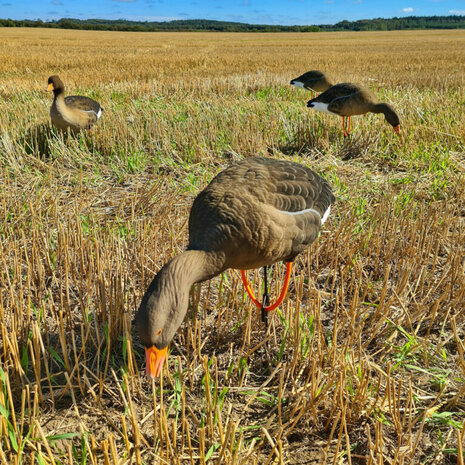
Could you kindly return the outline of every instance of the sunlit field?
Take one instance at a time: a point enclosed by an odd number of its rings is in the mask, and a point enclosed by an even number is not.
[[[464,464],[465,376],[465,31],[240,34],[218,33],[125,33],[3,28],[0,37],[0,464],[98,464],[351,465]],[[187,247],[187,218],[193,199],[224,166],[252,155],[295,161],[311,167],[331,183],[337,200],[318,240],[296,260],[288,298],[270,317],[268,334],[257,310],[246,295],[238,271],[231,270],[192,289],[187,317],[176,335],[162,377],[153,382],[144,377],[144,350],[131,323],[143,294],[160,266]],[[380,100],[394,105],[401,118],[401,133],[398,137],[380,114],[352,118],[353,136],[344,141],[340,117],[313,112],[305,106],[312,93],[290,86],[288,81],[311,69],[326,71],[334,82],[352,82],[368,86]],[[91,132],[66,136],[48,126],[52,96],[45,93],[47,78],[54,73],[62,78],[68,95],[87,95],[102,103],[103,115]],[[278,263],[270,273],[273,296],[279,291],[285,269]],[[260,289],[261,272],[248,272],[255,289]]]

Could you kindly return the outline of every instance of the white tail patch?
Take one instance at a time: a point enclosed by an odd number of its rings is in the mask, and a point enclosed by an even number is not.
[[[97,120],[99,119],[102,113],[102,109],[100,107],[98,112],[96,112],[93,110],[81,110],[82,112],[89,113],[94,113],[96,116]]]
[[[304,210],[293,212],[279,210],[280,212],[281,213],[290,215],[295,216],[295,215],[299,215],[307,213],[312,212],[316,214],[321,218],[321,213],[316,210],[312,208],[309,208]],[[326,213],[325,214],[326,216]]]
[[[320,212],[312,208],[305,209],[300,211],[292,212],[285,211],[279,210],[280,212],[281,213],[293,216],[298,215],[309,213],[311,212],[317,214],[321,219],[321,224],[325,223],[325,222],[328,218],[330,213],[331,207],[329,206],[325,212],[323,216],[321,216]]]
[[[332,114],[328,109],[328,104],[327,104],[320,102],[312,102],[311,106],[309,107],[315,110],[327,113]]]
[[[299,88],[304,88],[304,84],[300,81],[295,81],[294,79],[293,84],[293,85]]]
[[[327,210],[325,212],[321,220],[321,224],[323,224],[328,218],[330,213],[331,207],[329,206]]]

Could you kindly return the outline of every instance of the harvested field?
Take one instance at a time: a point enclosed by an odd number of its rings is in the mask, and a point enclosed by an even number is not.
[[[0,33],[0,464],[248,464],[351,465],[464,464],[465,406],[465,31],[277,34],[201,33],[125,33],[3,28]],[[224,166],[248,156],[265,156],[295,161],[312,167],[331,183],[337,200],[317,242],[296,260],[289,294],[283,305],[271,315],[268,335],[257,311],[246,295],[238,271],[231,270],[192,289],[187,317],[173,341],[163,378],[152,383],[143,376],[144,350],[131,324],[145,289],[163,264],[187,245],[187,216],[194,197]],[[400,112],[402,136],[398,137],[379,114],[353,118],[353,137],[344,141],[340,118],[310,111],[305,104],[311,93],[289,86],[289,80],[310,69],[326,70],[335,82],[360,82]],[[60,74],[68,95],[86,95],[100,101],[105,111],[92,132],[66,137],[49,127],[50,95],[44,92],[49,74]],[[280,287],[284,269],[278,264],[271,273],[274,293]],[[262,280],[258,271],[248,273],[257,290]]]

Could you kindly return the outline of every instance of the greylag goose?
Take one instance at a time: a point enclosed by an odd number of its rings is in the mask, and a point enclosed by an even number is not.
[[[88,129],[95,124],[101,115],[103,110],[99,103],[89,97],[83,96],[64,96],[64,84],[56,74],[48,78],[47,92],[53,91],[54,95],[54,99],[50,111],[51,120],[53,125],[59,129],[65,131],[69,128],[73,132],[78,132],[84,129]]]
[[[318,96],[308,101],[307,107],[320,111],[342,116],[342,121],[344,137],[349,137],[351,128],[351,116],[365,114],[369,112],[374,113],[383,113],[387,122],[391,125],[396,133],[400,135],[400,123],[398,115],[390,105],[385,103],[379,103],[374,95],[368,90],[351,83],[341,83],[333,86]],[[348,128],[346,128],[345,120],[346,116],[348,119]]]
[[[316,70],[311,70],[294,79],[291,80],[289,84],[312,91],[316,93],[325,91],[333,85],[329,80],[328,76],[326,76],[323,72]]]
[[[187,250],[166,263],[154,278],[143,297],[135,319],[135,323],[146,353],[146,374],[153,379],[160,374],[169,344],[183,320],[187,311],[189,290],[193,284],[210,279],[228,268],[243,270],[267,266],[279,261],[291,262],[317,238],[322,225],[327,218],[334,199],[330,186],[324,179],[310,169],[297,163],[266,158],[249,158],[230,166],[216,176],[211,182],[194,200],[189,217],[189,243]]]

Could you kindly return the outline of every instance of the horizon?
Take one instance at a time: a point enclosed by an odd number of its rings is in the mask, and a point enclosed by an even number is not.
[[[220,20],[202,18],[182,19],[156,20],[143,19],[137,20],[123,18],[113,18],[97,17],[87,18],[65,17],[54,19],[48,19],[44,20],[40,18],[35,19],[23,18],[18,19],[10,18],[4,18],[0,17],[0,21],[10,20],[17,21],[33,21],[31,22],[41,21],[45,24],[56,24],[63,20],[87,22],[88,21],[114,22],[124,21],[130,24],[144,24],[142,23],[152,24],[169,23],[178,21],[187,22],[205,21],[212,22],[216,22],[220,24],[234,24],[247,26],[268,27],[266,26],[277,27],[307,27],[318,26],[322,27],[329,26],[335,26],[340,23],[346,21],[353,23],[360,21],[377,21],[375,20],[389,21],[395,19],[420,18],[448,18],[456,16],[459,18],[465,17],[465,10],[463,14],[433,15],[429,16],[415,15],[411,15],[387,17],[361,18],[353,20],[342,20],[335,23],[293,24],[286,25],[282,24],[256,23],[249,23],[240,21]]]
[[[438,16],[465,15],[465,0],[443,0],[413,1],[395,0],[381,6],[375,0],[288,0],[284,2],[276,0],[235,0],[228,2],[209,0],[180,0],[175,4],[167,3],[163,0],[105,0],[97,3],[86,0],[40,0],[21,2],[14,0],[0,2],[0,17],[7,19],[52,21],[64,18],[141,21],[156,22],[167,22],[175,20],[210,20],[260,25],[299,26],[303,25],[332,24],[345,20],[352,21],[367,19],[418,16]]]

